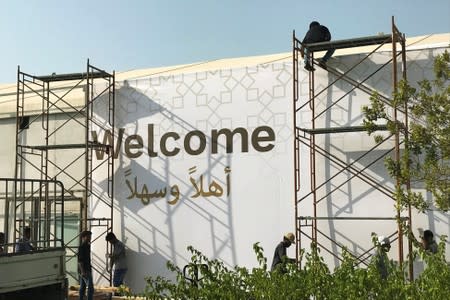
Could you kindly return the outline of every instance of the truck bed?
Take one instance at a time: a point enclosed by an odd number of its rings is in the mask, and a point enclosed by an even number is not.
[[[59,284],[64,285],[66,281],[65,268],[65,250],[61,248],[55,248],[39,251],[32,251],[18,254],[18,253],[4,255],[0,256],[0,295],[7,293],[44,286],[57,285]]]

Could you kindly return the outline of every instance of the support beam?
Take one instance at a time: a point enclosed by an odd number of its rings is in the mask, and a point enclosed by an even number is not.
[[[311,134],[322,134],[339,133],[352,132],[356,132],[367,131],[367,128],[363,126],[344,126],[342,127],[318,128],[314,129],[310,129],[297,127],[297,129],[306,133]],[[384,125],[378,125],[380,126],[376,126],[376,131],[386,131],[388,126]]]
[[[370,36],[351,39],[347,39],[315,43],[307,44],[303,45],[310,51],[313,52],[324,51],[330,49],[340,49],[357,47],[382,44],[392,42],[392,34],[387,34],[385,35]]]

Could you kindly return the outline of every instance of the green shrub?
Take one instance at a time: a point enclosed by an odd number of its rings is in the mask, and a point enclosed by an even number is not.
[[[411,281],[407,280],[405,264],[401,266],[391,261],[388,268],[389,274],[386,279],[382,279],[373,261],[366,267],[358,266],[357,261],[344,248],[342,254],[343,262],[331,272],[320,254],[320,249],[312,245],[310,252],[305,254],[301,250],[299,265],[286,263],[285,272],[278,271],[270,272],[267,268],[267,259],[258,243],[254,244],[254,249],[259,266],[251,269],[240,267],[229,268],[221,261],[216,259],[210,260],[199,251],[191,247],[187,247],[192,256],[184,275],[183,270],[168,261],[167,265],[168,269],[176,274],[176,281],[171,281],[159,276],[154,278],[150,277],[146,278],[147,285],[143,296],[149,299],[277,299],[431,299],[447,299],[450,294],[450,266],[445,259],[445,241],[441,240],[438,254],[430,254],[420,249],[416,250],[414,256],[421,256],[426,264],[424,272],[415,280]],[[191,280],[198,270],[198,281]]]

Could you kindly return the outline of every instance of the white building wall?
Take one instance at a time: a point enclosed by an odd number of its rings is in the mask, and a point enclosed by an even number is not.
[[[317,197],[320,201],[317,206],[317,217],[395,217],[394,201],[357,177],[322,155],[316,153],[316,166],[317,186],[324,184],[317,192]],[[372,137],[363,132],[352,132],[315,135],[316,144],[348,164],[360,170],[367,168],[363,173],[393,191],[394,185],[384,166],[384,157],[394,152],[386,152],[395,146],[393,138],[378,146],[373,152],[354,162],[376,144]],[[348,220],[318,220],[318,227],[320,231],[318,242],[337,255],[339,248],[330,239],[346,247],[357,256],[372,248],[371,233],[388,236],[396,232],[397,226],[395,220],[360,221]],[[362,106],[370,104],[368,95],[343,81],[339,81],[316,99],[316,115],[320,114],[326,107],[333,106],[316,119],[316,128],[326,128],[346,126],[361,126],[363,117],[361,110]],[[434,57],[445,50],[441,48],[407,51],[407,74],[410,83],[417,88],[417,82],[426,78],[430,79],[434,77],[433,68]],[[412,228],[418,239],[419,231],[429,229],[435,233],[437,241],[441,235],[450,235],[450,216],[431,207],[424,216],[413,209]],[[361,82],[391,57],[389,53],[381,52],[373,55],[368,60],[346,75]],[[368,79],[365,84],[390,98],[392,91],[392,65],[388,65]],[[310,192],[309,167],[309,148],[303,145],[301,158],[303,187],[301,191],[303,197]],[[361,55],[351,55],[332,59],[329,65],[343,72],[348,70],[365,56]],[[337,77],[319,68],[315,73],[316,93],[333,82]],[[299,215],[306,216],[313,216],[312,195],[299,204]],[[311,111],[307,108],[301,110],[298,115],[302,127],[311,128]],[[300,76],[301,85],[300,96],[301,101],[308,101],[308,77],[304,72]],[[398,260],[398,241],[393,241],[390,253],[391,259]],[[333,266],[339,263],[338,259],[322,251],[328,263]],[[404,260],[408,252],[407,239],[404,239]],[[305,227],[305,234],[312,235],[311,228]],[[450,250],[447,243],[446,255],[450,257]],[[420,186],[412,185],[413,189],[420,190]],[[324,185],[326,178],[334,178]],[[422,269],[419,262],[415,271]],[[332,106],[340,97],[344,98]],[[381,132],[382,136],[387,136],[386,132]],[[401,73],[401,64],[397,68]],[[406,212],[401,215],[407,217]],[[398,118],[404,118],[402,114]],[[381,159],[374,163],[377,158]]]
[[[253,66],[164,76],[158,75],[118,83],[116,98],[116,128],[124,128],[123,144],[115,164],[114,231],[127,246],[129,266],[126,282],[135,290],[141,290],[145,286],[144,277],[151,275],[169,275],[165,268],[166,261],[171,260],[181,267],[189,261],[188,245],[192,245],[209,257],[222,259],[228,266],[240,265],[253,266],[257,263],[252,248],[253,243],[260,242],[271,264],[273,250],[285,232],[294,231],[293,151],[292,118],[292,63],[288,60]],[[357,178],[337,187],[352,175],[345,171],[320,190],[318,196],[323,197],[334,189],[338,189],[318,204],[318,216],[351,217],[394,217],[394,202]],[[319,220],[319,230],[356,253],[362,253],[371,247],[370,232],[388,236],[396,230],[395,221],[348,221]],[[233,154],[224,152],[224,140],[220,140],[219,153],[211,154],[211,129],[246,127],[249,135],[259,126],[268,126],[275,131],[275,148],[266,152],[257,152],[250,143],[248,153],[242,153],[239,133],[234,138]],[[352,162],[374,145],[373,139],[362,132],[317,135],[317,144],[347,162]],[[361,126],[361,106],[368,103],[368,95],[355,89],[330,110],[317,120],[317,127]],[[14,156],[15,118],[0,119],[0,141],[1,177],[12,177],[14,173]],[[413,83],[432,76],[432,59],[444,49],[423,49],[408,52],[408,79]],[[449,216],[432,209],[423,216],[414,212],[413,225],[415,233],[420,228],[432,230],[437,236],[450,235]],[[169,137],[168,148],[180,147],[180,153],[172,157],[163,156],[157,144],[158,156],[150,158],[148,154],[148,124],[154,124],[154,139],[158,142],[164,134],[170,131],[180,134],[178,142]],[[195,129],[205,133],[207,140],[205,151],[198,155],[189,155],[182,149],[184,136]],[[318,99],[316,109],[321,110],[351,89],[347,83],[338,82]],[[349,74],[356,79],[364,78],[391,55],[381,52]],[[368,85],[391,95],[391,69],[384,69],[367,81]],[[316,163],[318,184],[342,169],[318,154]],[[75,123],[51,137],[59,143],[71,143],[85,137]],[[193,198],[197,191],[191,179],[198,185],[202,174],[205,187],[214,181],[224,189],[220,196],[201,196]],[[134,134],[142,135],[144,147],[130,152],[144,151],[138,158],[129,158],[124,153],[126,138]],[[309,150],[302,146],[301,165],[301,193],[309,193]],[[368,168],[368,174],[388,187],[394,187],[381,160]],[[104,240],[93,243],[93,262],[100,270],[106,269]],[[329,65],[345,70],[362,56],[349,55],[333,58]],[[391,147],[393,143],[387,143],[354,165],[360,170]],[[108,207],[98,201],[90,202],[90,215],[96,217],[108,214]],[[328,85],[335,78],[319,68],[316,73],[316,87]],[[77,150],[68,150],[51,157],[63,165],[71,161]],[[149,194],[168,187],[165,197],[155,197],[147,204],[142,196],[145,183]],[[307,74],[300,70],[300,90],[302,102],[307,99],[308,87]],[[299,204],[299,215],[312,216],[311,196]],[[97,173],[94,184],[96,191],[104,194],[106,173]],[[298,114],[301,128],[310,126],[310,113],[303,109]],[[51,127],[56,128],[68,118],[57,113],[51,117]],[[79,178],[85,166],[80,162],[70,167],[69,172]],[[31,142],[39,136],[38,124],[33,124],[27,132]],[[338,254],[340,250],[324,237],[320,237],[320,243]],[[174,185],[178,186],[180,196],[176,204],[170,204],[176,197],[169,192]],[[331,267],[339,261],[322,251]],[[395,241],[391,251],[391,258],[398,260]],[[71,183],[70,177],[61,173],[58,179]],[[229,184],[224,167],[231,167]],[[26,174],[35,177],[39,173],[27,169]],[[101,113],[96,116],[100,121],[106,117]],[[303,237],[304,247],[308,248],[308,240]],[[447,243],[447,257],[450,257],[450,250]],[[288,255],[294,256],[293,246]],[[94,237],[100,233],[93,229]],[[138,144],[134,138],[130,144]],[[99,132],[100,140],[105,135]],[[134,187],[135,177],[138,192]]]
[[[285,233],[294,230],[292,128],[291,65],[288,61],[257,66],[168,76],[158,76],[119,83],[117,90],[116,127],[124,129],[122,149],[116,162],[115,185],[115,213],[114,230],[127,245],[129,265],[128,280],[137,289],[143,288],[143,278],[147,275],[169,275],[165,269],[166,260],[170,260],[182,267],[190,261],[190,255],[186,249],[190,244],[209,257],[222,259],[230,268],[236,265],[254,266],[257,262],[252,246],[254,242],[261,242],[271,263],[272,251]],[[249,134],[242,140],[240,134],[233,136],[233,153],[226,153],[226,139],[222,136],[218,142],[218,153],[212,153],[212,130],[244,128]],[[198,129],[206,135],[206,146],[204,151],[196,156],[188,154],[183,141],[188,133]],[[256,149],[251,141],[254,130],[262,126],[267,126],[274,132],[274,142],[260,142],[263,147],[273,144],[273,149],[261,152]],[[125,140],[134,134],[141,136],[143,140],[142,156],[129,158],[124,150]],[[179,147],[181,152],[171,157],[162,154],[159,142],[168,131],[179,134],[180,140],[169,139],[168,148]],[[148,124],[153,124],[156,156],[150,158],[148,149]],[[208,187],[213,181],[224,190],[218,195],[207,195]],[[154,196],[149,202],[142,193],[149,194],[167,188],[166,196]],[[196,185],[201,185],[201,178],[206,193],[197,197]],[[93,214],[104,212],[106,208],[95,202]],[[176,185],[179,192],[179,199],[169,192]],[[191,144],[194,149],[198,146],[198,139],[194,138]],[[242,143],[248,144],[248,151],[242,149]],[[290,255],[294,255],[293,246]]]

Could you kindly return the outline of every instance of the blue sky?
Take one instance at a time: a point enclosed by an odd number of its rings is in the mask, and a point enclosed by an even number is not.
[[[395,16],[398,28],[408,36],[450,32],[450,0],[381,0],[363,1],[337,0],[333,1],[267,0],[151,0],[145,1],[121,0],[1,0],[0,5],[0,34],[2,43],[0,59],[0,83],[14,83],[18,64],[24,72],[37,75],[78,72],[84,71],[87,57],[96,66],[109,71],[119,71],[160,66],[166,66],[225,58],[277,53],[290,51],[292,29],[302,38],[310,21],[316,20],[330,28],[334,39],[352,38],[390,32],[391,16]]]

